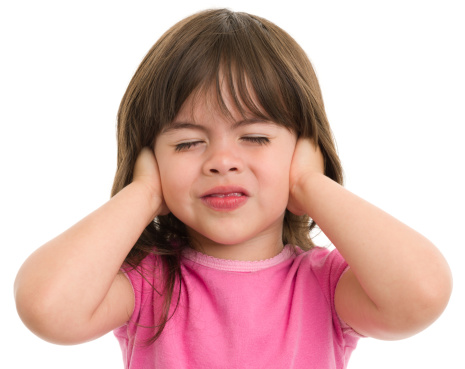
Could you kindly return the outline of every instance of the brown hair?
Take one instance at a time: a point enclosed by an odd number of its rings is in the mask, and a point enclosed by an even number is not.
[[[324,108],[323,100],[317,79],[311,64],[305,53],[291,36],[271,22],[257,16],[225,9],[203,11],[193,15],[176,24],[161,37],[144,58],[129,85],[119,108],[117,133],[118,145],[117,169],[112,190],[112,197],[131,182],[136,158],[144,146],[153,147],[156,136],[167,124],[171,123],[184,102],[193,93],[201,93],[212,87],[216,88],[218,102],[224,113],[229,114],[221,95],[220,80],[225,80],[236,107],[242,113],[249,112],[287,127],[301,137],[311,137],[319,145],[325,160],[325,175],[342,184],[343,179],[342,170]],[[180,252],[189,242],[185,226],[172,214],[158,217],[148,225],[125,260],[125,264],[135,268],[148,253],[160,255],[165,276],[164,305],[157,331],[151,342],[157,339],[169,318],[169,310],[176,283],[180,278]],[[309,234],[316,224],[306,216],[297,216],[286,210],[282,237],[284,244],[295,244],[306,250],[314,246]]]

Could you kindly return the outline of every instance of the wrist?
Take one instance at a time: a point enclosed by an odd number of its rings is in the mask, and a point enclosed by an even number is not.
[[[162,198],[158,195],[156,190],[149,184],[145,183],[142,181],[135,181],[126,186],[124,190],[128,190],[126,191],[131,192],[131,196],[134,196],[134,204],[145,211],[141,212],[147,215],[147,222],[151,222],[154,218],[162,213],[163,206],[163,202]]]
[[[318,172],[310,171],[304,175],[300,176],[300,178],[294,182],[290,190],[292,195],[298,199],[303,197],[307,198],[314,193],[313,187],[315,187],[317,182],[324,178],[328,178],[323,174]]]
[[[301,215],[306,214],[312,217],[312,214],[310,214],[315,207],[315,205],[318,201],[318,198],[327,184],[327,182],[332,180],[320,172],[311,171],[302,176],[294,182],[290,189],[290,207],[288,207],[290,211],[297,215]]]

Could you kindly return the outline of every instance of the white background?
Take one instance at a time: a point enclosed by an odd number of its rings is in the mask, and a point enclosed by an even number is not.
[[[13,296],[13,283],[16,272],[27,256],[42,244],[76,222],[108,199],[116,162],[115,119],[120,100],[139,62],[162,33],[177,21],[194,12],[211,7],[226,7],[263,16],[287,30],[306,50],[316,69],[345,170],[347,188],[384,209],[430,238],[445,255],[453,270],[455,285],[450,304],[440,319],[423,333],[404,341],[384,342],[364,338],[352,357],[348,368],[462,368],[465,301],[464,244],[464,145],[465,59],[464,55],[465,19],[460,1],[265,1],[132,1],[2,1],[0,11],[1,62],[0,73],[1,247],[3,259],[1,271],[1,361],[4,368],[122,368],[121,352],[112,334],[87,344],[69,347],[57,346],[41,341],[25,328],[16,314]]]

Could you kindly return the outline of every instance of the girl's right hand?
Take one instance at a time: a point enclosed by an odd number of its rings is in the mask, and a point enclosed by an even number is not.
[[[147,190],[151,200],[152,207],[154,210],[154,214],[159,215],[167,215],[170,211],[164,202],[158,165],[153,150],[147,147],[144,147],[139,154],[136,160],[134,170],[132,183],[141,183]]]

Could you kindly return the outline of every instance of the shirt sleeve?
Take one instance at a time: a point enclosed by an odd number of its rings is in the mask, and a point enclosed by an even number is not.
[[[140,338],[150,338],[154,331],[156,324],[154,311],[157,311],[158,305],[161,304],[161,298],[162,284],[160,279],[161,275],[161,261],[156,255],[148,254],[135,269],[124,265],[121,270],[129,280],[133,289],[134,295],[134,309],[132,315],[126,323],[122,327],[115,329],[114,334],[119,338],[130,340],[137,336]]]
[[[312,269],[316,277],[328,303],[331,308],[335,329],[340,332],[343,336],[350,336],[358,338],[363,337],[354,330],[338,316],[335,306],[335,293],[337,285],[341,277],[349,268],[347,263],[337,249],[332,250],[332,251],[326,248],[316,247],[310,251],[310,255],[312,262]]]

